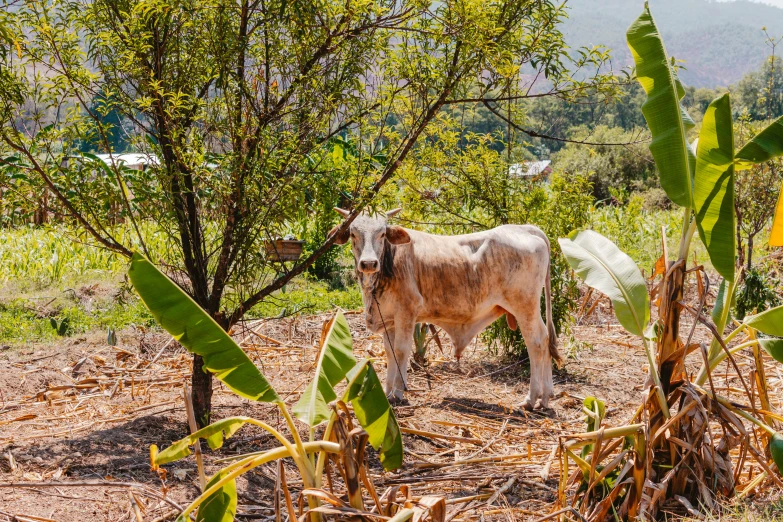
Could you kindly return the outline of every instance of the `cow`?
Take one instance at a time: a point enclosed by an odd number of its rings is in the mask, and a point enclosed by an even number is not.
[[[331,231],[338,245],[351,240],[356,273],[361,288],[367,328],[382,336],[387,358],[386,395],[392,402],[400,403],[407,388],[407,368],[413,349],[413,334],[416,323],[433,323],[447,333],[454,345],[457,361],[476,335],[504,314],[510,329],[520,328],[528,349],[531,366],[530,389],[522,407],[532,410],[538,404],[545,409],[553,392],[551,357],[560,365],[563,360],[557,348],[557,337],[552,317],[549,240],[539,228],[531,225],[504,225],[487,231],[455,236],[436,235],[392,225],[386,222],[402,209],[371,215],[363,211],[343,232],[339,225]],[[546,325],[542,319],[540,302],[543,287],[545,294]],[[348,210],[334,208],[345,219],[351,214]]]

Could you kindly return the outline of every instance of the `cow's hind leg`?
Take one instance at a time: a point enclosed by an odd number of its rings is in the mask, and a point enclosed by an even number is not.
[[[548,336],[546,326],[540,314],[540,310],[536,306],[533,312],[515,311],[513,314],[517,320],[528,350],[531,368],[530,377],[530,387],[528,395],[523,403],[524,408],[533,409],[538,401],[542,408],[548,408],[549,399],[553,396],[552,362],[548,344]]]

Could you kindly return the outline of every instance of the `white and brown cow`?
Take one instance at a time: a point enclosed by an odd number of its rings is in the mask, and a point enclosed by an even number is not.
[[[361,286],[368,329],[383,336],[387,359],[386,392],[390,399],[401,400],[407,385],[407,369],[413,346],[413,333],[416,322],[436,324],[452,338],[458,359],[475,336],[504,313],[511,329],[519,325],[529,351],[531,366],[530,390],[523,406],[527,408],[546,407],[553,392],[551,357],[561,363],[552,316],[550,288],[550,246],[546,234],[532,225],[506,225],[478,233],[454,236],[434,235],[387,224],[387,220],[401,210],[396,209],[383,215],[371,216],[365,213],[358,215],[347,230],[336,238],[336,243],[343,244],[351,240],[357,276]],[[540,315],[540,301],[543,287],[546,295],[546,326]],[[350,214],[345,209],[334,209],[346,218]]]

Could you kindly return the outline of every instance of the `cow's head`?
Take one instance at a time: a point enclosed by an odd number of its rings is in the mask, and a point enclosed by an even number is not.
[[[410,235],[401,227],[387,224],[387,220],[400,212],[400,208],[372,216],[363,212],[353,221],[348,229],[337,235],[335,243],[344,245],[350,238],[357,272],[371,276],[378,273],[382,267],[383,257],[386,250],[386,242],[393,245],[405,244],[410,242]],[[334,209],[345,218],[351,215],[349,211],[338,208]],[[329,233],[333,234],[339,229],[339,225]]]

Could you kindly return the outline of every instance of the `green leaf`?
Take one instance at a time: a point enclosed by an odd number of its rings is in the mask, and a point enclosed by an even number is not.
[[[642,338],[650,317],[650,303],[644,278],[634,261],[609,240],[596,232],[586,230],[571,233],[568,238],[559,239],[560,246],[569,264],[587,285],[605,294],[612,300],[617,318],[628,331]]]
[[[681,206],[692,207],[692,184],[691,165],[693,152],[688,145],[687,132],[692,122],[680,104],[680,100],[684,95],[684,90],[668,57],[662,40],[647,4],[644,11],[627,31],[627,41],[635,62],[637,79],[647,94],[647,99],[643,105],[642,110],[652,135],[650,148],[660,174],[661,185],[671,200]]]
[[[585,408],[592,412],[595,412],[597,406],[598,415],[598,419],[588,416],[586,421],[587,425],[587,432],[596,431],[599,427],[600,419],[604,419],[606,413],[605,402],[592,396],[584,398],[583,404]]]
[[[783,363],[783,339],[775,338],[767,338],[763,339],[759,339],[759,345],[771,356],[778,362]]]
[[[589,396],[584,399],[583,404],[584,407],[591,412],[597,413],[598,417],[596,418],[589,415],[586,416],[587,431],[590,432],[598,430],[600,426],[601,421],[605,416],[606,410],[604,401],[598,399],[592,396]],[[582,448],[581,455],[584,458],[589,455],[593,448],[593,444],[589,444]]]
[[[209,425],[188,436],[173,443],[163,451],[159,452],[155,458],[155,465],[161,465],[179,460],[188,456],[191,454],[190,447],[200,438],[206,439],[210,448],[214,450],[222,447],[224,440],[229,438],[239,430],[239,428],[251,419],[248,417],[231,417],[219,421]]]
[[[783,116],[774,121],[749,141],[737,152],[735,157],[737,170],[744,170],[750,168],[756,164],[762,163],[770,160],[783,154]]]
[[[369,435],[369,441],[373,448],[379,451],[381,463],[386,471],[399,468],[402,464],[403,458],[403,450],[401,433],[393,409],[389,403],[380,381],[369,360],[362,360],[348,375],[349,384],[343,396],[343,402],[350,402],[360,424]]]
[[[296,417],[310,426],[315,426],[327,420],[331,414],[328,404],[337,398],[334,388],[357,363],[352,351],[353,344],[348,324],[342,312],[338,312],[331,322],[321,348],[316,367],[315,376],[306,389],[300,399],[293,407],[293,412]]]
[[[769,449],[772,457],[778,469],[779,474],[783,474],[783,437],[779,433],[775,433],[770,440]]]
[[[728,314],[725,312],[730,312],[731,304],[731,297],[728,292],[730,286],[724,278],[719,287],[715,303],[711,315],[712,320],[720,333],[724,329],[728,319]]]
[[[705,113],[698,142],[694,186],[694,207],[698,229],[716,271],[729,281],[734,281],[736,246],[735,234],[734,179],[734,149],[733,124],[729,94],[727,93],[712,102]]]
[[[783,306],[779,306],[753,316],[747,316],[743,323],[767,335],[779,337],[783,337]]]
[[[200,505],[196,517],[196,522],[232,522],[236,514],[238,500],[237,499],[236,480],[230,480],[214,493],[206,498]],[[206,488],[210,487],[222,478],[224,474],[218,471],[206,484]]]
[[[204,361],[204,368],[211,372],[230,389],[242,397],[261,402],[278,402],[280,398],[263,375],[231,337],[200,307],[181,289],[147,259],[135,252],[129,270],[130,279],[143,301],[159,324],[181,344],[190,351],[203,357]]]

